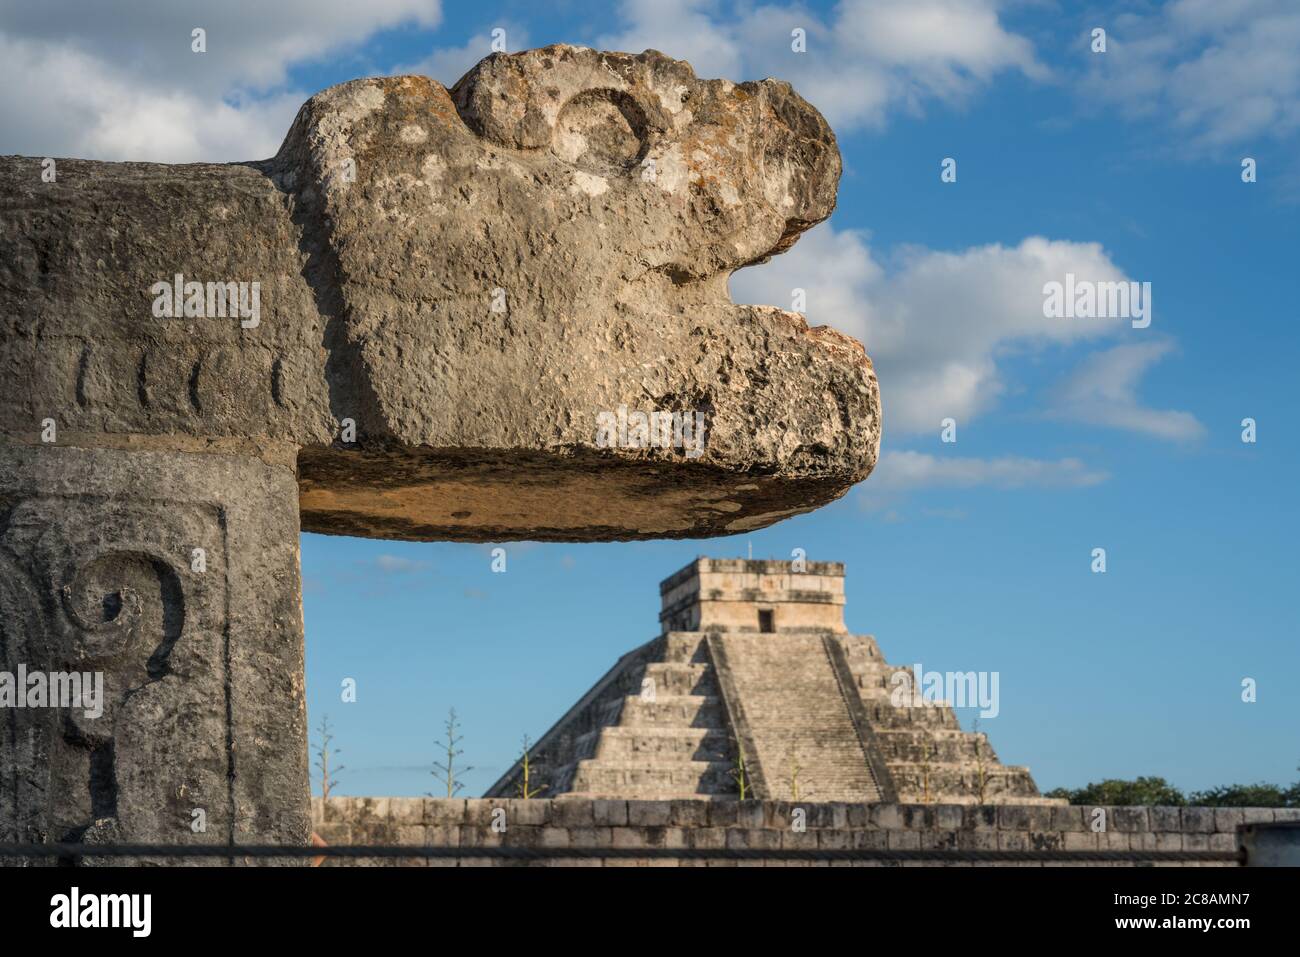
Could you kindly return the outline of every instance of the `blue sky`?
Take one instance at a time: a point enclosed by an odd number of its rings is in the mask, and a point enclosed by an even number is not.
[[[507,544],[508,571],[493,574],[487,547],[302,536],[310,724],[328,712],[345,765],[338,793],[414,795],[438,788],[428,770],[448,707],[461,713],[471,795],[508,767],[525,732],[536,738],[625,651],[657,634],[657,582],[697,555],[789,558],[792,549],[848,564],[848,626],[876,636],[890,661],[938,670],[999,670],[1002,714],[981,723],[1004,761],[1029,765],[1042,788],[1156,773],[1189,790],[1234,781],[1295,781],[1300,760],[1295,542],[1300,538],[1295,500],[1300,220],[1300,7],[1283,1],[1098,5],[938,1],[770,5],[683,2],[521,4],[306,0],[273,5],[140,4],[99,21],[99,4],[45,3],[39,15],[0,1],[0,152],[173,161],[252,159],[271,154],[306,95],[352,77],[413,70],[450,83],[489,50],[490,31],[504,27],[509,50],[561,41],[638,51],[650,46],[689,60],[703,76],[787,78],[833,122],[846,163],[836,213],[782,257],[732,277],[736,300],[790,306],[790,289],[807,289],[809,318],[861,337],[877,364],[886,415],[878,472],[834,506],[731,540],[590,545]],[[1041,284],[1066,273],[1152,283],[1151,327],[1044,319]],[[190,26],[207,25],[209,51],[199,64],[188,48]],[[957,443],[940,442],[941,418],[956,419]],[[807,30],[807,53],[789,51],[792,28]],[[1258,182],[1241,182],[1242,157],[1257,160]],[[1241,442],[1242,418],[1258,421],[1258,442]],[[957,182],[940,182],[943,158],[957,159]],[[1107,52],[1091,52],[1092,28],[1107,29]],[[357,680],[358,701],[340,702],[342,679]],[[1107,573],[1090,572],[1095,547],[1107,549]],[[1242,702],[1242,679],[1258,681],[1258,701]]]

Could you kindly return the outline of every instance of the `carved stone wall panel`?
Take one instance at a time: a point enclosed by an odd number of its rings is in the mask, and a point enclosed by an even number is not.
[[[103,840],[217,843],[239,840],[300,843],[307,838],[307,783],[296,483],[290,471],[249,458],[198,454],[12,446],[0,449],[0,659],[6,672],[103,675],[101,707],[7,708],[0,712],[0,834],[27,840]]]

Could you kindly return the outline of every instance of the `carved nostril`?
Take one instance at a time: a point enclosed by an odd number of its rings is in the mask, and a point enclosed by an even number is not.
[[[586,91],[571,98],[560,111],[552,134],[552,150],[560,158],[579,167],[602,173],[616,172],[634,167],[645,152],[647,145],[647,124],[644,112],[634,98],[617,90],[603,89]]]

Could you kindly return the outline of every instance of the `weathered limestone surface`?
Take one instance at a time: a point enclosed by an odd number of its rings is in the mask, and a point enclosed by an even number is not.
[[[325,866],[805,866],[934,866],[938,861],[874,859],[871,852],[945,850],[1007,853],[1001,861],[944,861],[959,866],[1049,866],[1066,862],[1015,861],[1018,851],[1121,852],[1130,859],[1095,863],[1099,866],[1150,866],[1155,860],[1143,853],[1178,851],[1188,856],[1172,866],[1235,866],[1236,861],[1221,859],[1239,849],[1243,825],[1300,821],[1300,809],[1167,807],[1000,805],[766,801],[642,800],[564,798],[559,800],[335,797],[311,800],[313,828],[331,845],[413,845],[469,849],[465,858],[361,858],[325,860]],[[486,847],[558,849],[559,857],[528,860],[474,857],[472,849]],[[818,858],[820,852],[861,852],[857,859],[832,861]],[[1105,831],[1094,831],[1098,809],[1104,813]],[[692,856],[653,853],[687,848]],[[741,860],[726,851],[741,850],[752,856]],[[507,828],[492,827],[503,811]],[[601,856],[602,848],[632,856]],[[562,855],[564,848],[596,853]]]
[[[103,714],[89,717],[81,707],[0,708],[0,841],[45,841],[207,843],[256,840],[301,844],[307,837],[307,767],[296,487],[291,469],[241,455],[6,446],[0,457],[0,672],[102,673]]]
[[[861,344],[778,309],[732,305],[726,290],[730,272],[784,250],[833,209],[841,162],[830,128],[786,83],[698,80],[688,65],[651,51],[637,56],[561,46],[486,59],[450,90],[424,77],[361,79],[326,90],[305,104],[274,159],[234,165],[58,162],[50,182],[40,158],[0,158],[0,659],[6,668],[103,670],[112,707],[91,725],[62,710],[0,714],[0,840],[306,840],[307,822],[298,529],[391,538],[596,540],[717,535],[760,527],[837,498],[874,467],[880,434],[880,395]],[[598,441],[598,415],[621,409],[703,417],[703,447],[611,447]],[[180,278],[184,317],[158,316],[159,284]],[[242,314],[213,299],[215,286],[244,295]],[[206,831],[191,831],[194,808],[206,812]],[[190,567],[197,548],[208,555],[205,571]]]
[[[833,209],[841,159],[822,117],[781,81],[736,84],[696,79],[688,65],[651,52],[632,57],[561,46],[487,59],[449,91],[424,76],[357,80],[322,92],[304,106],[275,159],[238,166],[59,162],[57,182],[43,183],[39,158],[0,161],[0,379],[7,434],[33,442],[43,419],[55,417],[66,442],[94,446],[131,441],[168,448],[281,446],[298,463],[304,529],[420,540],[602,539],[698,536],[752,529],[834,499],[867,475],[875,463],[880,425],[878,389],[870,363],[858,342],[778,309],[732,305],[725,286],[730,271],[782,251]],[[631,410],[700,412],[707,423],[704,453],[691,460],[679,449],[601,449],[596,442],[598,413]],[[150,286],[180,273],[189,282],[261,282],[261,323],[245,329],[236,318],[157,319]],[[341,442],[345,418],[356,422],[356,442]]]

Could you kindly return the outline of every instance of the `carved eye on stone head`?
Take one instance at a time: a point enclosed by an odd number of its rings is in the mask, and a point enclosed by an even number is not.
[[[648,148],[648,125],[644,111],[633,97],[623,92],[610,89],[596,89],[582,92],[568,100],[559,113],[552,132],[552,151],[560,158],[578,167],[603,174],[628,170],[636,166]]]
[[[123,592],[126,591],[127,597],[131,596],[129,591],[122,589],[104,595],[101,600],[103,611],[102,621],[110,622],[116,619],[121,613],[124,602]]]

